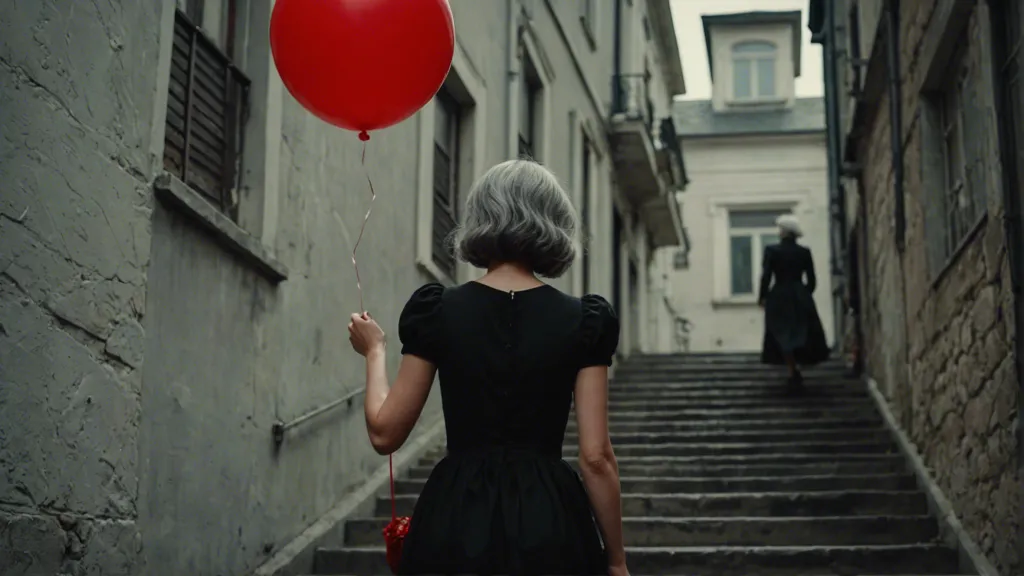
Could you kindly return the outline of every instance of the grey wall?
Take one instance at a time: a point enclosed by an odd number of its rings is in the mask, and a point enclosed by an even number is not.
[[[153,2],[106,3],[42,1],[0,3],[0,375],[0,574],[100,573],[110,575],[133,573],[142,547],[137,523],[139,438],[143,390],[141,374],[152,197],[147,186],[154,164],[150,154],[159,6]]]

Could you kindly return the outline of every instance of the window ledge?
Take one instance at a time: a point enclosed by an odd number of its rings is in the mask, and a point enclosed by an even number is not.
[[[758,304],[757,297],[753,295],[749,295],[747,296],[736,296],[720,297],[713,300],[712,305],[713,308],[742,308],[757,307]]]
[[[776,97],[770,98],[736,99],[731,99],[727,100],[727,105],[731,107],[744,108],[742,107],[751,108],[773,106],[781,106],[786,104],[787,100],[786,98]]]
[[[964,235],[951,255],[947,258],[942,267],[935,276],[931,283],[931,292],[937,291],[965,250],[974,240],[985,227],[988,221],[988,211],[985,210],[968,232]]]
[[[220,245],[235,254],[269,280],[275,284],[288,279],[288,269],[266,250],[262,243],[244,230],[215,208],[179,179],[168,173],[161,173],[154,182],[154,190],[158,199],[167,206],[209,231]]]

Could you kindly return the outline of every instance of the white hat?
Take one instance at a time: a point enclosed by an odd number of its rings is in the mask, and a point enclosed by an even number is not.
[[[776,224],[780,230],[793,236],[794,237],[801,237],[803,234],[799,221],[795,215],[791,214],[785,214],[777,218]]]

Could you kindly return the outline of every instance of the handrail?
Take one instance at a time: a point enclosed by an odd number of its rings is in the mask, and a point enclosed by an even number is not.
[[[340,398],[320,407],[310,411],[288,422],[277,421],[272,426],[272,433],[275,445],[278,447],[283,443],[285,433],[289,430],[298,426],[318,416],[334,409],[344,404],[350,406],[354,400],[365,392],[365,387],[352,391]]]

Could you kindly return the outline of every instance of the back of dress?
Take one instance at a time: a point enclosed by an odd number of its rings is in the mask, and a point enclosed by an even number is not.
[[[576,299],[547,285],[519,292],[503,292],[474,281],[451,289],[432,283],[416,291],[403,312],[398,329],[404,352],[429,360],[438,367],[450,454],[435,468],[418,502],[403,553],[403,573],[605,573],[607,566],[585,492],[576,473],[559,458],[577,373],[584,367],[611,364],[620,329],[611,305],[597,295]]]

